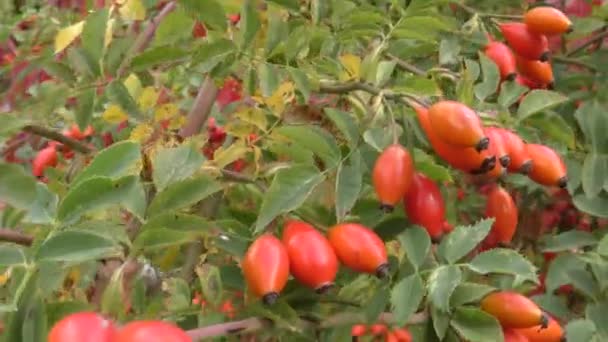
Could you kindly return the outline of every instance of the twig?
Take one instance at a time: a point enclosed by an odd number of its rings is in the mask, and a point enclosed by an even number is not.
[[[30,246],[33,242],[34,238],[26,234],[7,228],[0,228],[0,241],[16,243],[17,244],[25,246]]]
[[[222,169],[221,172],[224,180],[236,183],[248,184],[252,184],[256,186],[260,191],[265,191],[266,187],[262,184],[258,182],[254,179],[240,173],[230,170]]]
[[[573,58],[558,56],[554,56],[550,58],[553,62],[563,64],[568,64],[580,67],[585,68],[591,71],[596,71],[597,69],[596,67],[590,64],[577,60]]]
[[[28,125],[23,128],[23,131],[46,138],[52,140],[59,142],[70,148],[75,151],[86,154],[93,152],[92,148],[74,139],[65,136],[61,133],[41,126],[33,125]]]
[[[521,15],[495,14],[496,13],[485,13],[479,12],[475,9],[463,3],[459,2],[451,2],[466,12],[471,15],[476,14],[480,17],[493,18],[497,19],[512,20],[521,21],[524,17]]]
[[[176,8],[176,1],[171,1],[165,5],[162,9],[150,22],[146,28],[137,38],[132,48],[129,53],[123,61],[119,67],[117,73],[117,78],[122,77],[127,69],[134,55],[142,51],[149,45],[153,38],[158,27],[163,19]]]
[[[212,325],[187,331],[187,334],[194,340],[234,334],[242,334],[253,333],[272,326],[272,322],[267,319],[254,317],[238,321],[231,322]],[[344,326],[356,324],[367,321],[365,315],[361,313],[341,313],[323,320],[318,326],[320,328],[329,328],[339,326]],[[425,322],[428,318],[428,314],[425,310],[411,316],[407,324],[417,324]],[[378,323],[390,324],[394,324],[394,318],[392,314],[384,312],[378,318]],[[313,324],[301,322],[302,328],[310,328]]]
[[[412,64],[407,62],[392,54],[388,53],[386,55],[387,57],[395,62],[397,66],[406,71],[408,71],[416,75],[422,76],[426,76],[427,74],[428,73]]]
[[[207,76],[200,87],[194,102],[186,118],[186,122],[180,131],[180,136],[184,138],[198,134],[207,120],[209,116],[217,95],[218,89],[211,77]]]
[[[407,105],[411,105],[409,101],[415,102],[421,105],[426,105],[422,100],[415,96],[403,93],[396,93],[391,91],[379,89],[370,84],[359,82],[349,82],[347,83],[321,83],[319,87],[320,92],[339,94],[344,94],[349,92],[358,90],[366,92],[376,96],[381,94],[384,98],[401,102]]]
[[[602,41],[603,39],[608,37],[608,31],[603,31],[590,38],[589,40],[566,54],[567,58],[575,55],[578,53],[583,51],[588,47],[592,45],[597,42]],[[602,30],[608,27],[608,26],[603,26]]]

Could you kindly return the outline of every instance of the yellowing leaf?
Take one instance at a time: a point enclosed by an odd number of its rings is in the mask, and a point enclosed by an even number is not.
[[[254,125],[260,129],[266,132],[267,124],[267,120],[266,116],[264,112],[258,108],[252,107],[243,107],[235,113],[236,117],[243,121]]]
[[[361,58],[358,56],[350,54],[345,54],[339,58],[341,63],[345,70],[345,73],[342,74],[340,78],[344,81],[347,80],[356,80],[360,78]]]
[[[0,275],[0,286],[4,286],[8,281],[10,278],[11,270],[9,267],[4,273]]]
[[[288,103],[292,102],[295,96],[294,89],[294,84],[290,82],[283,82],[278,88],[270,97],[265,100],[265,104],[270,108],[274,115],[280,117]]]
[[[118,9],[122,17],[127,20],[144,20],[146,15],[146,10],[142,0],[125,0],[122,4],[122,6]]]
[[[254,168],[255,166],[254,174],[257,176],[260,170],[260,161],[262,157],[262,150],[257,146],[253,146],[254,160]]]
[[[138,98],[142,90],[142,86],[141,82],[138,77],[134,74],[130,74],[123,82],[124,85],[127,89],[130,95],[134,98]]]
[[[127,115],[120,106],[116,105],[110,105],[104,112],[102,115],[103,120],[109,123],[115,124],[120,123],[128,119]]]
[[[229,121],[224,127],[225,131],[230,135],[239,138],[244,138],[248,136],[255,128],[251,124],[240,121]]]
[[[158,99],[159,93],[154,89],[155,88],[150,86],[143,89],[138,99],[138,104],[140,108],[142,111],[146,111],[151,109],[155,106]]]
[[[113,27],[115,20],[116,19],[112,18],[107,21],[106,29],[104,39],[104,47],[108,47],[112,40],[113,32]]]
[[[62,51],[74,41],[81,33],[84,25],[84,20],[77,23],[62,29],[56,34],[55,39],[55,53],[58,53]]]
[[[169,129],[174,130],[174,129],[178,129],[180,128],[185,124],[186,120],[185,116],[179,115],[177,115],[171,119],[169,126]]]
[[[219,168],[223,168],[240,158],[241,158],[249,151],[248,147],[244,145],[244,142],[240,141],[231,145],[227,149],[219,148],[214,154],[214,158],[213,163]]]
[[[138,141],[136,142],[144,143],[150,137],[154,130],[153,127],[146,123],[141,123],[134,128],[131,133],[129,140]]]
[[[179,112],[178,108],[175,104],[171,103],[166,103],[168,104],[164,104],[156,109],[154,114],[155,122],[159,122],[163,120],[170,119],[176,116]]]

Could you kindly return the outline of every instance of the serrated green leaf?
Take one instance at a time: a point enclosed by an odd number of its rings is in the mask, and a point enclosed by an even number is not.
[[[369,300],[364,304],[364,311],[366,318],[367,322],[376,322],[382,312],[384,312],[387,305],[389,301],[390,295],[389,289],[387,285],[383,285],[375,289],[373,294]]]
[[[286,8],[291,9],[297,11],[300,9],[300,6],[297,0],[268,0],[268,2],[275,3]]]
[[[504,338],[500,324],[494,317],[477,308],[459,307],[455,311],[450,324],[458,333],[463,338],[471,342],[490,342],[503,341]]]
[[[436,41],[438,34],[442,31],[449,31],[453,29],[452,21],[447,20],[443,20],[438,17],[426,16],[412,16],[403,19],[393,30],[392,33],[395,38],[406,38],[424,41]]]
[[[450,315],[447,313],[440,310],[434,305],[430,305],[430,312],[432,320],[434,330],[439,340],[443,340],[445,337],[448,331],[450,320]]]
[[[107,177],[111,179],[116,179],[128,175],[134,175],[139,173],[142,166],[141,155],[140,151],[141,147],[138,143],[131,141],[120,141],[99,152],[86,168],[79,173],[72,182],[72,188],[83,181],[96,177]]]
[[[90,123],[92,118],[95,103],[96,89],[89,89],[80,95],[77,100],[77,108],[75,114],[76,123],[83,132]]]
[[[36,182],[32,175],[27,175],[22,166],[15,164],[4,164],[0,163],[0,200],[5,202],[18,209],[26,209],[30,208],[31,204],[36,201],[37,195]]]
[[[479,254],[467,265],[473,271],[481,274],[498,273],[515,275],[523,279],[538,283],[538,279],[536,275],[536,267],[521,255],[514,250],[502,248],[495,248]]]
[[[288,67],[287,69],[291,76],[291,78],[294,82],[296,86],[296,89],[300,91],[304,97],[304,101],[308,102],[311,92],[311,86],[310,81],[307,75],[301,70],[297,68]]]
[[[67,65],[63,63],[54,61],[49,61],[43,64],[43,68],[48,74],[69,84],[76,82],[76,78],[71,68]]]
[[[331,108],[325,108],[324,112],[344,136],[352,150],[357,146],[360,138],[359,130],[356,122],[351,113],[341,111]]]
[[[133,243],[133,249],[137,251],[141,251],[145,253],[155,251],[162,250],[172,246],[176,246],[186,244],[191,242],[196,238],[193,232],[174,230],[176,229],[154,228],[147,229],[138,234]]]
[[[200,47],[195,53],[192,58],[192,64],[199,64],[200,72],[209,72],[236,52],[236,47],[231,40],[223,39],[219,39],[211,42],[206,42],[200,46]]]
[[[427,281],[429,299],[438,309],[444,312],[451,312],[450,305],[450,298],[452,294],[461,281],[462,277],[462,272],[458,266],[450,265],[442,265],[433,270]]]
[[[120,106],[129,116],[137,119],[141,119],[142,115],[137,104],[130,94],[125,86],[122,81],[118,80],[113,80],[106,88],[106,94],[111,101],[116,104]]]
[[[500,73],[497,65],[491,60],[483,53],[479,52],[478,54],[480,62],[482,73],[482,82],[474,86],[474,92],[477,99],[483,102],[488,97],[496,92],[498,88],[500,80]]]
[[[608,128],[608,119],[605,114],[605,106],[597,100],[584,102],[577,110],[574,115],[583,133],[588,144],[590,144],[593,151],[604,154],[608,153],[608,137],[605,133]]]
[[[216,0],[207,0],[203,1],[197,0],[183,0],[179,3],[185,7],[189,14],[195,15],[200,21],[211,28],[223,31],[227,29],[227,19],[225,11],[220,2]]]
[[[495,288],[487,285],[475,283],[465,282],[458,285],[454,291],[450,299],[450,302],[453,307],[455,307],[479,301],[481,299],[491,292],[495,291]]]
[[[193,175],[201,166],[205,159],[193,144],[184,144],[174,148],[163,148],[157,151],[152,159],[153,173],[153,180],[156,187],[157,191],[161,191],[174,182],[183,180]]]
[[[347,160],[340,163],[337,171],[336,180],[336,186],[335,190],[336,196],[336,202],[335,206],[337,222],[341,222],[355,204],[358,198],[362,188],[362,178],[363,176],[362,163],[359,152],[355,151]]]
[[[481,220],[471,226],[458,226],[449,234],[444,237],[439,246],[438,250],[440,255],[449,263],[454,263],[456,262],[467,254],[485,238],[488,234],[494,221],[495,220],[492,218]]]
[[[608,256],[608,235],[605,235],[600,241],[597,247],[597,253],[598,253],[604,256]]]
[[[257,6],[255,1],[251,0],[245,0],[242,7],[241,12],[242,16],[240,24],[241,29],[242,33],[240,44],[241,49],[246,49],[253,41],[257,33],[261,26],[260,19],[258,15],[258,11]]]
[[[108,20],[109,10],[104,8],[105,9],[100,9],[88,15],[84,24],[81,36],[81,40],[83,47],[97,63],[101,62],[104,46],[106,27]]]
[[[569,321],[565,327],[565,331],[566,341],[591,341],[596,332],[596,328],[593,322],[589,320],[581,319]]]
[[[326,131],[318,127],[310,125],[304,126],[284,126],[274,130],[274,132],[287,137],[300,147],[303,147],[311,151],[317,155],[326,163],[326,167],[329,168],[334,166],[340,161],[341,154],[335,139]]]
[[[3,113],[0,117],[0,137],[4,137],[9,136],[17,132],[29,122],[27,119],[15,116],[15,115],[7,113]]]
[[[147,212],[150,217],[160,214],[167,211],[171,211],[187,207],[196,203],[221,190],[222,188],[220,183],[206,175],[202,175],[197,177],[183,180],[173,183],[157,194],[150,204]]]
[[[278,70],[271,64],[267,63],[263,63],[258,67],[258,72],[259,88],[261,92],[264,97],[270,97],[274,93],[277,88],[279,84],[279,79]]]
[[[587,154],[583,163],[581,178],[583,190],[588,198],[595,198],[602,191],[605,180],[608,173],[608,155],[599,154],[592,152]]]
[[[188,51],[182,47],[167,45],[160,46],[147,49],[133,58],[130,65],[133,71],[143,71],[163,64],[174,63],[180,61],[185,60],[190,56]]]
[[[578,230],[572,230],[556,235],[550,235],[542,240],[544,246],[542,250],[544,252],[558,252],[590,246],[597,244],[597,239],[590,233]]]
[[[379,127],[375,127],[367,130],[363,133],[363,139],[369,146],[373,147],[376,151],[381,152],[388,146],[392,143],[392,134],[388,128]]]
[[[528,91],[528,88],[521,85],[515,81],[505,81],[501,83],[500,92],[497,100],[498,104],[504,108],[508,108],[519,100],[520,97]]]
[[[593,322],[597,330],[598,336],[598,341],[604,341],[608,340],[608,302],[604,300],[603,302],[590,303],[587,305],[585,314],[587,319]]]
[[[572,201],[576,208],[584,212],[592,215],[598,217],[604,218],[608,218],[608,199],[604,193],[602,193],[596,197],[590,198],[583,194],[579,194],[574,196]]]
[[[27,258],[25,252],[22,247],[14,244],[2,243],[0,246],[0,266],[3,267],[20,266],[24,266],[27,262]]]
[[[27,222],[37,224],[51,224],[55,218],[58,204],[58,195],[50,191],[46,184],[37,182],[36,187],[37,196],[35,201],[31,205],[27,214],[23,219],[23,222]]]
[[[418,274],[413,274],[399,281],[391,290],[391,310],[394,315],[395,323],[400,326],[405,325],[412,314],[415,313],[425,294],[423,281]]]
[[[570,254],[560,254],[550,263],[545,280],[545,285],[548,292],[552,292],[559,288],[562,285],[571,284],[572,280],[570,274],[571,271],[585,268],[585,262],[581,260],[574,255]]]
[[[52,235],[41,243],[35,257],[38,262],[47,261],[55,261],[75,263],[119,256],[122,251],[121,247],[116,242],[89,231],[68,230],[62,231]]]
[[[569,99],[561,94],[553,91],[538,89],[536,89],[529,92],[522,101],[519,107],[517,115],[520,122],[526,119],[532,115],[554,107],[567,101]]]
[[[191,37],[192,28],[194,24],[194,20],[186,13],[185,9],[177,8],[177,9],[168,14],[160,23],[154,36],[154,41],[155,45],[162,45],[173,44],[179,41],[187,39]],[[203,1],[207,3],[208,1]],[[224,15],[223,19],[225,19]]]
[[[409,228],[397,237],[408,259],[416,270],[421,266],[422,266],[428,255],[431,245],[431,241],[428,233],[425,229],[416,226]]]
[[[67,59],[70,65],[76,73],[88,79],[99,75],[100,71],[99,61],[95,60],[87,51],[80,47],[73,47],[67,50]]]
[[[292,167],[278,171],[263,199],[255,226],[255,231],[260,232],[273,220],[279,215],[296,209],[301,206],[315,187],[323,181],[324,177],[313,165],[294,165]]]
[[[206,219],[200,216],[175,212],[166,212],[155,216],[154,216],[148,220],[142,226],[142,230],[148,229],[161,228],[189,231],[202,231],[216,227],[215,223],[207,221]]]

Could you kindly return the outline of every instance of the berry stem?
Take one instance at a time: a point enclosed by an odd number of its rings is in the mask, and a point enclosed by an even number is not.
[[[28,125],[23,128],[23,131],[46,138],[52,140],[59,142],[70,148],[75,151],[86,154],[94,151],[93,149],[77,140],[65,136],[61,133],[41,126],[35,125]]]

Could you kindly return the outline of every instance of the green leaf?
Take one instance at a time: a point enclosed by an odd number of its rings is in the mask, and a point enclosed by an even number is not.
[[[134,57],[131,62],[131,69],[134,71],[144,71],[159,65],[177,62],[182,60],[186,60],[189,56],[189,51],[181,47],[168,45],[164,45],[147,49]]]
[[[207,0],[203,1],[197,0],[184,0],[179,3],[183,4],[188,13],[196,16],[198,20],[202,22],[209,27],[221,31],[225,31],[227,27],[227,19],[225,11],[220,2],[216,0]]]
[[[4,137],[9,136],[15,133],[28,123],[27,119],[8,113],[3,113],[0,117],[0,137]]]
[[[268,0],[268,2],[275,3],[286,8],[293,10],[298,11],[300,8],[299,4],[297,0]]]
[[[116,180],[106,177],[95,177],[81,182],[76,186],[70,189],[60,204],[58,210],[57,219],[64,222],[71,222],[76,220],[81,216],[90,211],[97,210],[101,210],[114,205],[120,205],[138,217],[143,218],[146,202],[145,193],[142,185],[137,176],[127,176]]]
[[[458,285],[454,291],[450,299],[450,302],[453,308],[454,307],[479,301],[481,299],[491,292],[495,291],[495,288],[487,285],[475,283],[465,282]]]
[[[434,305],[430,305],[430,313],[432,320],[434,330],[439,340],[443,340],[445,337],[449,327],[450,319],[451,319],[449,314],[440,310]]]
[[[106,29],[106,25],[108,20],[109,11],[105,8],[96,11],[88,15],[84,24],[81,37],[82,46],[94,60],[100,63],[101,61],[104,48],[104,42]]]
[[[565,331],[566,341],[591,341],[596,332],[596,328],[593,322],[589,320],[581,319],[577,319],[569,322],[565,327]]]
[[[154,216],[167,211],[170,211],[184,208],[196,203],[221,190],[222,188],[220,183],[206,175],[202,175],[197,177],[176,182],[169,186],[164,190],[156,195],[150,204],[148,211],[148,216]]]
[[[598,335],[598,341],[604,341],[608,340],[608,302],[604,301],[603,302],[589,303],[586,308],[586,318],[594,323],[597,330]]]
[[[339,130],[347,141],[351,149],[355,149],[358,144],[360,135],[358,126],[353,117],[350,113],[337,110],[333,108],[325,108],[324,112]]]
[[[389,301],[390,295],[388,285],[383,283],[380,287],[375,289],[373,294],[370,299],[365,302],[363,306],[365,315],[368,322],[376,322],[382,312],[384,312],[387,305]]]
[[[490,342],[503,341],[504,338],[500,324],[494,317],[477,308],[459,307],[455,311],[450,324],[458,333],[463,338],[471,342]]]
[[[497,65],[491,60],[483,53],[479,52],[478,54],[482,71],[482,82],[474,86],[474,91],[475,95],[480,101],[484,101],[487,97],[493,94],[497,91],[499,85],[500,79],[500,73]]]
[[[99,61],[94,59],[87,51],[80,47],[74,47],[67,49],[67,59],[71,67],[80,75],[88,79],[99,75],[100,71]]]
[[[581,177],[583,190],[588,198],[594,198],[601,192],[606,178],[606,174],[608,174],[608,155],[607,155],[592,152],[586,155],[583,165]]]
[[[451,173],[449,169],[435,162],[434,158],[428,154],[419,149],[414,148],[414,153],[415,169],[420,172],[424,174],[433,180],[437,182],[443,182],[447,181],[451,183],[452,179]]]
[[[54,61],[47,61],[43,66],[45,71],[50,75],[55,78],[59,79],[69,84],[76,82],[76,77],[74,73],[70,67],[66,64]]]
[[[584,102],[576,111],[574,115],[585,137],[585,140],[591,145],[591,149],[596,152],[605,154],[608,153],[608,137],[605,133],[608,128],[608,119],[605,114],[605,105],[595,100],[592,101]]]
[[[120,256],[122,249],[116,242],[89,231],[68,230],[55,233],[45,240],[40,246],[36,254],[36,259],[38,262],[45,261],[54,261],[76,263],[104,258]]]
[[[125,263],[117,269],[115,269],[107,285],[103,291],[101,302],[101,312],[106,315],[123,318],[125,314],[124,303],[123,299],[125,294],[124,279]]]
[[[240,45],[241,49],[246,49],[253,41],[257,33],[261,26],[260,20],[258,15],[258,11],[256,1],[250,0],[246,0],[243,2],[242,11],[241,9],[242,16],[240,24],[240,27],[242,31],[242,35]]]
[[[200,231],[210,229],[216,226],[215,223],[207,221],[206,219],[197,215],[178,213],[180,212],[166,212],[155,216],[154,216],[148,220],[142,226],[142,230],[148,229],[161,228],[189,231]]]
[[[201,166],[205,159],[193,144],[184,144],[174,148],[165,148],[159,149],[152,159],[153,173],[153,180],[156,187],[157,191],[161,191],[174,182],[183,180],[193,175]]]
[[[407,38],[425,41],[436,41],[437,37],[441,31],[448,31],[454,28],[453,27],[450,21],[442,20],[438,17],[426,16],[414,16],[405,18],[396,26],[392,32],[394,37],[399,38]]]
[[[27,258],[25,252],[22,247],[18,246],[14,244],[4,243],[0,243],[0,267],[23,266],[27,263]]]
[[[468,266],[473,271],[482,274],[496,273],[509,274],[537,283],[538,281],[536,274],[536,267],[521,255],[514,250],[502,248],[495,248],[479,254],[472,260]]]
[[[543,252],[556,252],[567,251],[572,249],[576,249],[597,244],[597,240],[591,233],[578,230],[572,230],[556,235],[550,235],[543,239]]]
[[[202,297],[211,302],[216,307],[220,305],[222,299],[223,289],[223,284],[222,279],[219,268],[216,266],[206,263],[197,269],[197,273],[201,286]]]
[[[574,149],[575,145],[575,134],[570,124],[561,115],[551,111],[547,111],[535,114],[528,119],[525,124],[528,124],[536,128],[549,138],[562,143],[566,144],[569,148]]]
[[[37,195],[36,182],[33,176],[26,174],[24,170],[20,165],[14,164],[0,164],[0,200],[5,202],[18,209],[26,209],[30,208],[31,204],[36,201]]]
[[[282,46],[282,42],[286,41],[289,33],[289,28],[286,21],[279,13],[275,12],[269,12],[268,15],[268,29],[266,39],[265,50],[266,56],[272,56],[278,46]],[[300,69],[289,67],[287,67],[288,71],[296,70],[300,70]],[[308,95],[305,94],[306,101],[308,101]],[[297,85],[298,81],[292,76]],[[300,86],[298,84],[298,89]]]
[[[363,138],[365,142],[379,152],[381,152],[392,143],[392,135],[390,130],[386,127],[376,127],[366,130],[363,134]]]
[[[404,217],[398,216],[390,216],[386,219],[382,219],[382,213],[378,214],[378,205],[376,200],[367,203],[373,203],[369,210],[374,211],[367,215],[374,215],[377,219],[381,221],[376,224],[376,221],[369,225],[374,225],[373,228],[376,233],[384,241],[394,240],[397,236],[403,232],[410,224]],[[367,221],[362,219],[359,215],[361,221]],[[356,215],[360,213],[355,213]]]
[[[608,218],[608,199],[603,192],[599,196],[592,198],[587,197],[585,194],[579,194],[574,196],[572,201],[576,208],[584,212],[592,215],[598,217],[604,218]]]
[[[78,97],[77,108],[74,115],[75,115],[76,122],[83,132],[90,123],[93,113],[96,93],[96,89],[90,89],[85,91]]]
[[[459,226],[455,228],[453,232],[444,237],[441,242],[438,249],[440,255],[449,263],[455,263],[467,254],[481,242],[488,234],[494,221],[495,220],[492,218],[480,220],[472,226]]]
[[[113,80],[106,88],[106,94],[111,101],[116,104],[120,106],[130,117],[134,117],[136,119],[141,119],[142,115],[137,104],[128,91],[124,84],[119,80]]]
[[[287,67],[287,69],[291,76],[291,78],[294,82],[296,86],[296,89],[300,91],[304,97],[304,101],[308,102],[310,95],[311,91],[311,87],[310,81],[307,75],[301,70],[297,68]]]
[[[160,45],[173,44],[181,40],[187,39],[191,37],[192,28],[194,24],[194,20],[187,14],[185,10],[181,8],[177,8],[177,9],[168,14],[160,23],[154,36],[154,42],[156,46]],[[206,3],[210,1],[202,1]],[[221,18],[225,20],[225,16]]]
[[[138,234],[133,244],[133,249],[137,251],[141,251],[145,253],[155,251],[162,250],[174,246],[186,244],[191,242],[196,239],[192,232],[182,231],[172,229],[158,228],[154,228],[150,229],[147,229]]]
[[[405,76],[398,80],[394,90],[400,91],[414,95],[425,96],[442,96],[442,91],[435,80],[422,76],[412,75],[410,76]]]
[[[416,312],[419,305],[423,298],[425,293],[424,288],[424,284],[421,278],[418,274],[414,274],[402,279],[392,288],[390,297],[391,303],[391,310],[394,315],[395,323],[400,326],[405,325],[412,314]]]
[[[402,250],[404,250],[408,259],[417,271],[421,265],[422,266],[428,255],[431,245],[431,241],[428,232],[424,229],[415,225],[414,227],[409,228],[404,232],[398,236],[398,241],[400,242]]]
[[[604,256],[608,256],[608,235],[605,235],[600,241],[597,247],[597,253],[598,253]]]
[[[336,177],[336,186],[335,190],[336,194],[336,202],[335,206],[337,222],[341,222],[344,218],[354,206],[358,198],[362,188],[362,178],[363,174],[361,157],[357,150],[348,159],[347,161],[344,161],[339,165]]]
[[[572,278],[570,274],[571,271],[579,269],[585,269],[585,262],[581,260],[574,255],[570,254],[559,254],[550,264],[546,274],[545,283],[546,288],[549,293],[554,291],[563,285],[570,284],[572,283]]]
[[[192,64],[199,64],[201,72],[209,72],[222,62],[226,60],[236,52],[236,47],[231,40],[223,39],[219,39],[214,41],[206,42],[196,51],[192,58]]]
[[[259,67],[258,73],[259,85],[261,92],[264,97],[270,97],[275,91],[278,86],[279,82],[279,78],[278,71],[272,64],[266,63],[262,63]]]
[[[96,177],[107,177],[112,179],[116,179],[128,175],[135,175],[139,173],[142,167],[141,154],[140,150],[141,146],[135,142],[126,140],[118,142],[99,152],[87,167],[78,174],[72,182],[72,188],[81,182]]]
[[[317,155],[326,163],[326,167],[329,168],[335,166],[339,161],[341,156],[340,151],[334,138],[326,131],[319,127],[310,125],[304,126],[284,126],[274,130],[275,132],[281,135],[288,137],[295,144],[311,151]]]
[[[255,231],[260,232],[273,220],[279,215],[296,209],[302,205],[306,199],[316,186],[322,182],[324,178],[322,174],[312,165],[294,165],[292,167],[278,171],[264,197],[255,226]]]
[[[37,224],[52,224],[56,215],[58,201],[58,195],[50,191],[46,184],[42,183],[37,183],[36,186],[37,196],[35,201],[31,205],[27,214],[22,221]]]
[[[521,85],[515,81],[505,81],[501,83],[500,92],[497,100],[498,104],[504,108],[508,108],[519,100],[520,97],[528,91],[528,88]]]
[[[517,115],[520,122],[526,119],[532,115],[554,107],[565,102],[569,99],[561,94],[553,91],[538,89],[536,89],[529,92],[522,101],[519,107]]]
[[[378,63],[378,64],[374,82],[376,86],[381,86],[388,82],[391,77],[393,73],[397,63],[394,61],[382,61]]]
[[[452,294],[461,281],[462,277],[462,272],[458,266],[450,265],[442,265],[433,270],[427,281],[429,299],[438,309],[444,312],[450,312],[450,298]]]

